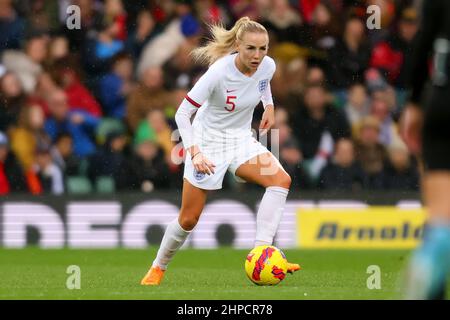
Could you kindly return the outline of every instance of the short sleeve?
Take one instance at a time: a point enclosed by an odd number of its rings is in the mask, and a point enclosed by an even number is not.
[[[269,57],[268,58],[268,62],[269,60],[268,67],[270,75],[270,79],[272,79],[274,72],[275,74],[276,68],[276,64],[274,60],[275,59],[273,59]]]

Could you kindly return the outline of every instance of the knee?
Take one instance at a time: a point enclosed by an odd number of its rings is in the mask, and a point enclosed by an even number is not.
[[[281,174],[277,175],[275,180],[274,182],[276,186],[282,187],[287,189],[291,189],[290,188],[292,181],[290,175],[284,172]]]
[[[196,225],[199,219],[199,218],[193,215],[181,215],[179,218],[179,223],[182,228],[186,231],[191,231]]]
[[[277,174],[271,177],[270,178],[267,182],[267,185],[265,185],[266,188],[271,186],[275,186],[280,187],[287,189],[291,189],[290,188],[292,181],[290,175],[283,171],[283,172]]]

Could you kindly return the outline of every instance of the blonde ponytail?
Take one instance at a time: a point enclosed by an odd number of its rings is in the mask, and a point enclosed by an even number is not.
[[[241,17],[235,24],[231,30],[227,30],[221,25],[209,25],[209,28],[212,38],[205,46],[194,49],[191,54],[196,62],[203,64],[211,65],[218,59],[231,53],[235,50],[236,40],[241,40],[245,32],[260,32],[267,33],[265,27],[259,23],[251,20],[247,17]]]

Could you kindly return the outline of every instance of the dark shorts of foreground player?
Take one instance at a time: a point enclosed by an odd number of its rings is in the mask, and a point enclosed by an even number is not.
[[[444,87],[434,87],[430,98],[425,107],[425,111],[422,146],[424,163],[426,170],[433,170],[431,171],[443,170],[450,171],[450,86]]]

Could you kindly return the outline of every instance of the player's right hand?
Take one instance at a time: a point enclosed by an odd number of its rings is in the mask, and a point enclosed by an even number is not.
[[[200,173],[205,173],[209,175],[214,173],[214,171],[215,165],[202,154],[202,152],[199,152],[192,157],[192,162],[196,171]]]

